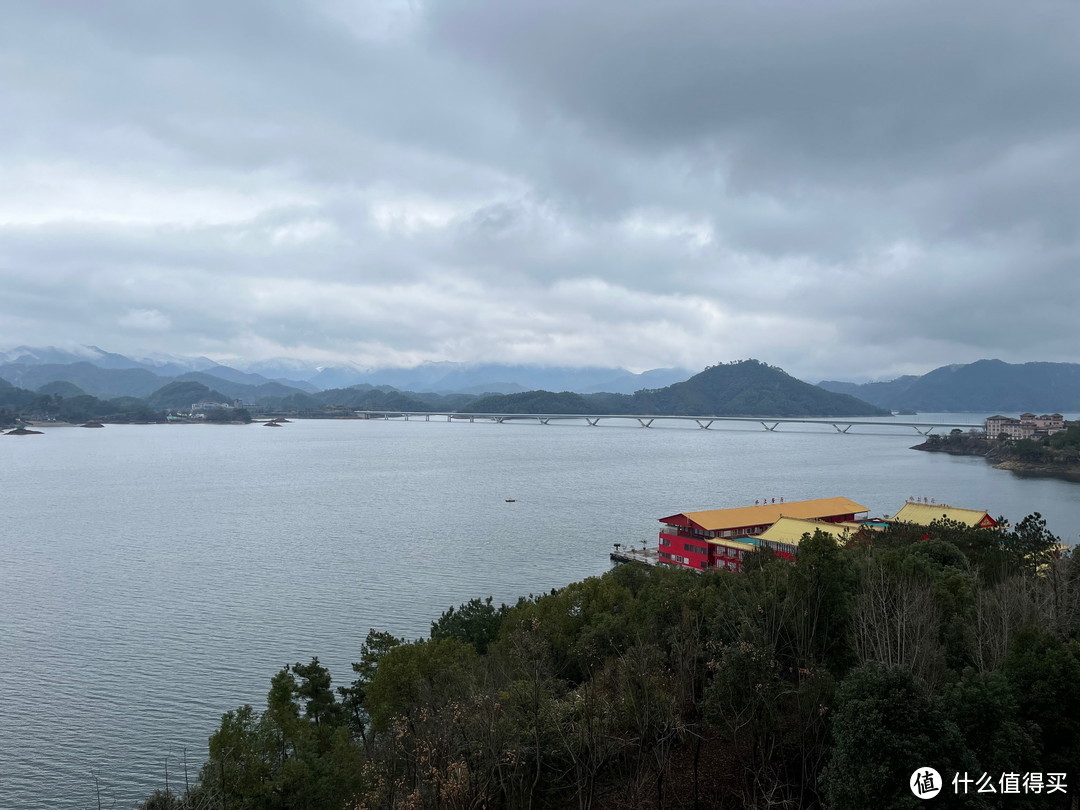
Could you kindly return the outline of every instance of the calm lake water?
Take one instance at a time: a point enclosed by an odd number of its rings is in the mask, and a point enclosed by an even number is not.
[[[283,426],[110,426],[103,430],[49,428],[43,436],[0,438],[0,667],[0,808],[96,808],[95,776],[104,807],[130,808],[164,782],[166,760],[172,781],[182,780],[184,750],[193,776],[222,713],[247,701],[261,708],[272,676],[282,665],[318,656],[344,684],[369,627],[419,638],[444,609],[478,595],[508,601],[606,571],[612,543],[656,542],[657,518],[679,511],[749,504],[756,499],[849,496],[876,514],[892,514],[911,495],[988,510],[1015,520],[1038,510],[1069,544],[1080,531],[1080,484],[995,471],[982,460],[913,452],[914,431],[856,428],[846,436],[818,426],[783,426],[775,433],[747,427],[653,427],[423,422],[307,421]]]

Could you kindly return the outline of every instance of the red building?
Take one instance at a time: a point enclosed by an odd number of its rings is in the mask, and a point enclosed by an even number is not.
[[[829,523],[849,522],[867,517],[868,509],[846,498],[831,498],[682,513],[659,519],[664,525],[659,534],[659,563],[700,570],[718,568],[740,571],[745,554],[759,545],[757,537],[782,517],[825,521]],[[778,552],[780,556],[792,556],[785,552]]]

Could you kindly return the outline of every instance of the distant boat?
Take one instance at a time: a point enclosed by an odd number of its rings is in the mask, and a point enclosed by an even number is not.
[[[80,427],[89,428],[102,428],[105,426],[100,422],[92,420],[78,426]]]
[[[269,427],[281,427],[281,423],[280,425],[277,421],[269,421],[265,423],[264,422],[264,426]]]
[[[508,503],[512,503],[516,502],[516,499],[508,498],[504,500]]]

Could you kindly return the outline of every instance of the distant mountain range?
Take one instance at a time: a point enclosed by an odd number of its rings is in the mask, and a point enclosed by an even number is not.
[[[255,401],[264,396],[283,396],[363,385],[392,387],[401,390],[449,394],[513,393],[539,389],[623,393],[663,386],[686,379],[694,372],[680,368],[656,369],[637,374],[621,368],[512,365],[497,364],[427,363],[411,368],[364,369],[352,366],[319,366],[295,360],[282,359],[245,364],[242,369],[221,365],[207,358],[167,356],[132,358],[87,345],[76,350],[22,346],[0,352],[0,377],[18,386],[34,390],[54,380],[72,382],[88,394],[107,398],[121,396],[145,397],[168,382],[194,380],[234,397]]]
[[[825,390],[852,395],[882,408],[936,412],[1080,412],[1080,364],[1039,362],[1011,364],[998,360],[981,360],[970,364],[942,366],[922,376],[903,376],[891,381],[859,384],[835,381],[823,381],[818,385]]]
[[[446,411],[472,412],[609,413],[668,415],[852,416],[887,413],[848,394],[830,392],[793,378],[781,370],[752,359],[710,367],[682,382],[626,393],[532,390],[507,394],[446,393],[403,391],[389,385],[360,384],[321,391],[306,391],[257,375],[215,365],[205,371],[188,371],[170,378],[158,375],[145,368],[102,368],[87,360],[68,363],[43,362],[65,358],[43,351],[39,357],[17,356],[17,362],[0,365],[0,411],[6,420],[27,419],[162,421],[166,411],[185,412],[193,403],[241,400],[263,411],[305,411],[341,416],[357,410]],[[671,370],[630,377],[635,381],[665,379]],[[568,373],[545,369],[531,371],[557,381]],[[579,383],[587,381],[594,370],[573,370]],[[443,381],[453,372],[466,379],[462,369],[444,370]],[[499,372],[516,367],[490,367]]]
[[[145,399],[170,382],[196,382],[231,399],[313,409],[330,403],[355,408],[357,401],[426,403],[439,408],[455,407],[486,394],[523,395],[534,391],[569,392],[584,396],[589,408],[598,407],[606,395],[635,395],[634,411],[649,412],[655,407],[688,409],[695,395],[685,388],[669,395],[688,398],[681,404],[637,392],[651,392],[691,380],[693,371],[676,368],[656,369],[637,374],[621,368],[540,366],[501,364],[427,363],[411,368],[365,369],[348,365],[320,366],[297,360],[279,359],[245,364],[240,368],[222,365],[208,358],[161,355],[137,358],[109,352],[94,346],[67,349],[23,347],[0,351],[0,378],[34,393],[53,383],[70,383],[87,394],[106,400],[122,397]],[[891,410],[1018,413],[1023,411],[1080,412],[1080,364],[1036,362],[1012,365],[998,360],[983,360],[969,364],[944,366],[920,376],[904,376],[890,381],[861,384],[830,380],[806,388],[847,395],[879,408]],[[738,396],[732,391],[698,398],[697,413],[704,403],[724,403],[711,413],[776,413],[772,405],[793,413],[823,413],[807,392],[775,380],[758,379],[765,389],[748,389]],[[774,402],[762,392],[778,384],[785,394]],[[603,408],[632,407],[609,397]],[[508,412],[517,407],[512,400],[501,400],[506,407],[497,410]],[[830,415],[854,415],[854,411],[829,411]],[[406,406],[371,404],[373,408]]]

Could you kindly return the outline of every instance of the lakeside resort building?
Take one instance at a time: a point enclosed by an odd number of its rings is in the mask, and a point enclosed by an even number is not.
[[[870,519],[868,508],[844,497],[760,504],[752,506],[678,513],[661,519],[657,560],[661,564],[700,570],[721,569],[741,572],[746,553],[767,546],[780,558],[791,559],[796,556],[802,539],[818,530],[830,535],[840,544],[848,542],[860,531],[880,529],[892,522],[902,522],[925,526],[942,519],[952,520],[967,526],[991,529],[1001,525],[986,511],[910,499],[892,518]]]
[[[795,555],[801,536],[818,528],[834,534],[858,527],[868,516],[868,508],[843,497],[761,504],[751,506],[680,513],[659,519],[664,525],[659,534],[658,561],[662,564],[676,565],[701,570],[717,568],[740,571],[746,553],[763,545],[770,547],[780,556],[789,558]]]
[[[1007,417],[999,415],[988,417],[985,421],[985,433],[987,437],[996,439],[1002,435],[1015,440],[1040,438],[1064,431],[1067,427],[1063,415],[1059,413],[1038,415],[1029,412],[1021,414],[1018,418]]]

